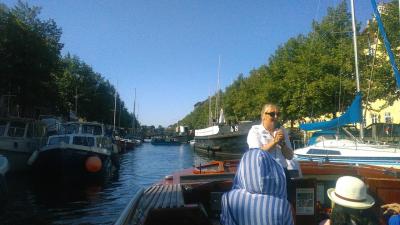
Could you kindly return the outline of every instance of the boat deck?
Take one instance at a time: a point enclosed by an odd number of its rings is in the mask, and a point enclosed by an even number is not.
[[[146,189],[132,204],[135,210],[130,212],[126,212],[126,217],[119,223],[119,221],[115,224],[142,224],[148,225],[161,224],[169,224],[184,225],[195,224],[193,225],[202,224],[220,224],[217,220],[211,222],[204,210],[202,205],[194,203],[189,203],[185,204],[184,199],[183,192],[181,184],[156,184]]]
[[[219,219],[221,212],[221,198],[223,194],[231,189],[235,168],[239,165],[234,161],[227,161],[222,164],[215,162],[178,172],[166,178],[158,183],[137,194],[123,212],[116,225],[138,224],[151,225],[160,224],[195,225],[199,224],[214,225],[220,224]],[[385,168],[373,166],[330,163],[321,164],[313,162],[302,162],[301,166],[303,174],[303,178],[292,178],[292,183],[289,192],[295,224],[317,224],[323,219],[328,217],[331,209],[331,202],[326,194],[328,189],[334,187],[337,179],[342,176],[347,175],[359,177],[368,185],[368,192],[376,199],[376,204],[370,211],[377,215],[383,224],[384,219],[381,215],[380,209],[381,205],[400,201],[400,171],[392,168]]]

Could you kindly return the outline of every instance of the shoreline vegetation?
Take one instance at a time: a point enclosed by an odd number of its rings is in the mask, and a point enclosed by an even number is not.
[[[96,121],[108,124],[113,124],[114,104],[116,89],[103,75],[93,70],[91,66],[86,63],[77,56],[69,53],[63,56],[60,54],[64,44],[60,41],[62,30],[53,19],[43,20],[39,18],[41,8],[20,1],[12,8],[8,8],[5,4],[0,3],[0,107],[0,116],[16,116],[32,118],[36,118],[40,115],[60,115],[67,119],[72,111],[80,118],[90,121]],[[121,127],[131,127],[135,116],[127,110],[126,106],[117,93],[116,102],[118,107],[116,111],[117,125]],[[141,125],[136,121],[137,126]]]
[[[265,102],[275,103],[283,109],[282,119],[293,124],[307,117],[316,118],[325,115],[344,111],[355,96],[354,68],[353,53],[351,26],[351,16],[345,0],[336,6],[329,8],[324,18],[319,21],[313,21],[311,32],[291,38],[277,48],[265,64],[247,74],[239,74],[235,81],[219,93],[227,121],[258,120],[259,110]],[[107,124],[113,124],[114,97],[116,89],[103,75],[95,71],[86,63],[77,56],[70,53],[60,55],[64,44],[60,42],[62,30],[53,19],[43,20],[39,18],[40,8],[20,1],[10,9],[4,4],[0,3],[0,106],[0,115],[18,115],[22,117],[36,118],[41,114],[50,114],[68,116],[71,111],[77,111],[78,116],[89,121],[97,121]],[[399,98],[392,72],[376,23],[371,17],[365,28],[358,24],[358,40],[360,56],[361,86],[364,93],[363,99],[369,102],[379,99],[385,99],[389,105]],[[394,51],[400,46],[397,1],[392,1],[385,4],[382,19]],[[194,110],[179,121],[178,125],[185,125],[192,129],[204,128],[208,123],[209,102],[207,96],[204,101],[196,103]],[[130,127],[136,116],[129,112],[117,93],[117,121],[121,127]],[[216,94],[212,98],[211,105],[215,105]]]
[[[345,0],[336,6],[329,8],[324,18],[320,21],[313,21],[311,32],[293,37],[277,48],[274,54],[270,56],[267,63],[254,70],[250,71],[248,75],[240,74],[234,82],[223,91],[219,93],[222,103],[226,120],[233,122],[249,120],[259,120],[259,111],[266,102],[274,103],[280,106],[283,114],[281,118],[292,126],[297,122],[302,122],[306,117],[313,118],[330,115],[336,116],[336,112],[344,112],[354,98],[356,91],[356,85],[354,81],[354,54],[353,49],[351,15]],[[372,17],[372,10],[371,16],[364,29],[359,22],[357,28],[360,72],[361,76],[361,89],[364,93],[363,98],[368,110],[372,107],[368,104],[382,98],[387,102],[386,107],[399,99],[400,95],[396,90],[396,85],[394,77],[376,22]],[[400,33],[399,14],[396,1],[392,1],[383,5],[381,15],[393,51],[400,47],[399,37]],[[193,129],[203,128],[208,125],[209,103],[214,107],[217,94],[211,97],[211,103],[206,99],[195,104],[194,110],[183,118],[179,123],[186,125]]]

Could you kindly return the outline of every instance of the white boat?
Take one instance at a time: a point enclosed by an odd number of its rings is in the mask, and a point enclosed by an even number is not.
[[[338,162],[356,164],[364,164],[391,167],[396,167],[400,168],[400,150],[399,146],[382,145],[365,143],[354,138],[348,139],[339,138],[327,139],[322,136],[317,142],[307,147],[295,150],[295,157],[300,160],[304,160],[326,162]],[[355,99],[347,111],[341,116],[330,121],[310,124],[303,124],[299,127],[304,130],[319,130],[332,129],[345,124],[360,122],[362,121],[361,106],[361,94],[358,94]],[[360,93],[358,70],[356,37],[355,34],[355,29],[354,6],[352,1],[352,8],[353,30],[356,72],[357,90]],[[376,4],[373,4],[374,12],[381,32],[385,39],[386,34],[385,33],[381,22],[379,13],[376,8]],[[398,82],[399,84],[397,67],[394,62],[392,66]],[[390,56],[391,51],[388,42],[384,42],[388,50],[391,60],[394,55]],[[361,123],[360,136],[362,141],[363,136],[363,128]]]
[[[307,147],[295,150],[297,160],[323,162],[333,162],[357,164],[365,164],[378,166],[393,167],[400,168],[400,150],[399,146],[379,145],[374,144],[360,143],[355,140],[343,139],[327,139],[323,138],[320,141]]]
[[[0,154],[7,158],[9,164],[10,172],[21,172],[29,170],[28,160],[34,152],[44,145],[46,141],[45,130],[45,126],[41,123],[31,119],[13,118],[6,118],[4,119],[0,119]]]

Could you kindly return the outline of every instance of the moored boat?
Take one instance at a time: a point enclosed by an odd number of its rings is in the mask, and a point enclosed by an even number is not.
[[[234,125],[221,124],[202,129],[195,130],[195,136],[194,138],[195,142],[194,146],[196,150],[201,151],[205,153],[224,156],[240,158],[243,153],[245,152],[248,147],[247,142],[247,138],[248,132],[253,125],[257,123],[247,121]]]
[[[32,119],[16,118],[5,118],[0,120],[0,154],[7,158],[9,165],[10,173],[17,172],[27,172],[30,168],[28,164],[29,159],[35,151],[45,144],[46,138],[45,126],[41,123]]]
[[[153,137],[151,140],[151,144],[156,145],[181,145],[182,143],[178,140],[174,138],[160,137]]]
[[[341,116],[328,121],[305,124],[301,124],[300,128],[306,131],[311,130],[322,130],[326,132],[326,130],[339,128],[347,124],[355,123],[359,123],[360,131],[360,141],[351,136],[351,140],[339,138],[337,134],[333,140],[325,140],[322,138],[319,142],[304,148],[295,150],[295,154],[299,160],[305,160],[334,162],[353,163],[359,163],[391,167],[400,167],[400,146],[395,146],[372,144],[363,142],[364,136],[364,125],[362,113],[362,96],[360,88],[358,69],[357,46],[354,6],[352,4],[352,23],[353,33],[355,68],[356,75],[357,93],[350,107]],[[380,13],[375,1],[371,0],[372,7],[374,12],[376,21],[381,35],[384,40],[385,47],[389,57],[396,80],[397,88],[400,88],[400,75],[394,59],[394,55],[391,49],[389,40],[387,38],[383,24],[380,18]]]
[[[118,148],[120,153],[123,153],[134,149],[136,145],[136,142],[133,140],[125,138],[115,137],[115,142]]]
[[[90,177],[100,178],[110,174],[113,167],[117,167],[116,161],[113,160],[114,154],[112,151],[111,137],[105,136],[104,125],[93,122],[70,122],[62,125],[61,133],[56,135],[50,136],[46,145],[41,148],[36,159],[33,164],[35,171],[41,175],[48,175],[62,178],[65,177],[71,178]]]
[[[366,164],[380,166],[393,167],[400,168],[400,150],[399,146],[380,145],[376,145],[363,143],[359,143],[355,140],[341,139],[338,140],[334,139],[332,140],[323,140],[307,147],[295,150],[295,152],[297,159],[307,161],[316,161],[336,162],[356,164]]]

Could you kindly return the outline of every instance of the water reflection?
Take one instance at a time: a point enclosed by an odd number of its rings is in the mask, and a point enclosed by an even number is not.
[[[211,160],[206,154],[198,154],[191,149],[190,145],[172,146],[154,146],[150,144],[144,144],[135,150],[120,156],[121,167],[119,171],[115,173],[107,180],[89,183],[85,182],[73,183],[61,180],[40,180],[36,177],[26,176],[8,176],[9,193],[7,201],[0,204],[0,223],[13,225],[28,224],[111,224],[115,221],[130,199],[142,187],[146,187],[162,179],[175,171],[205,163]]]

